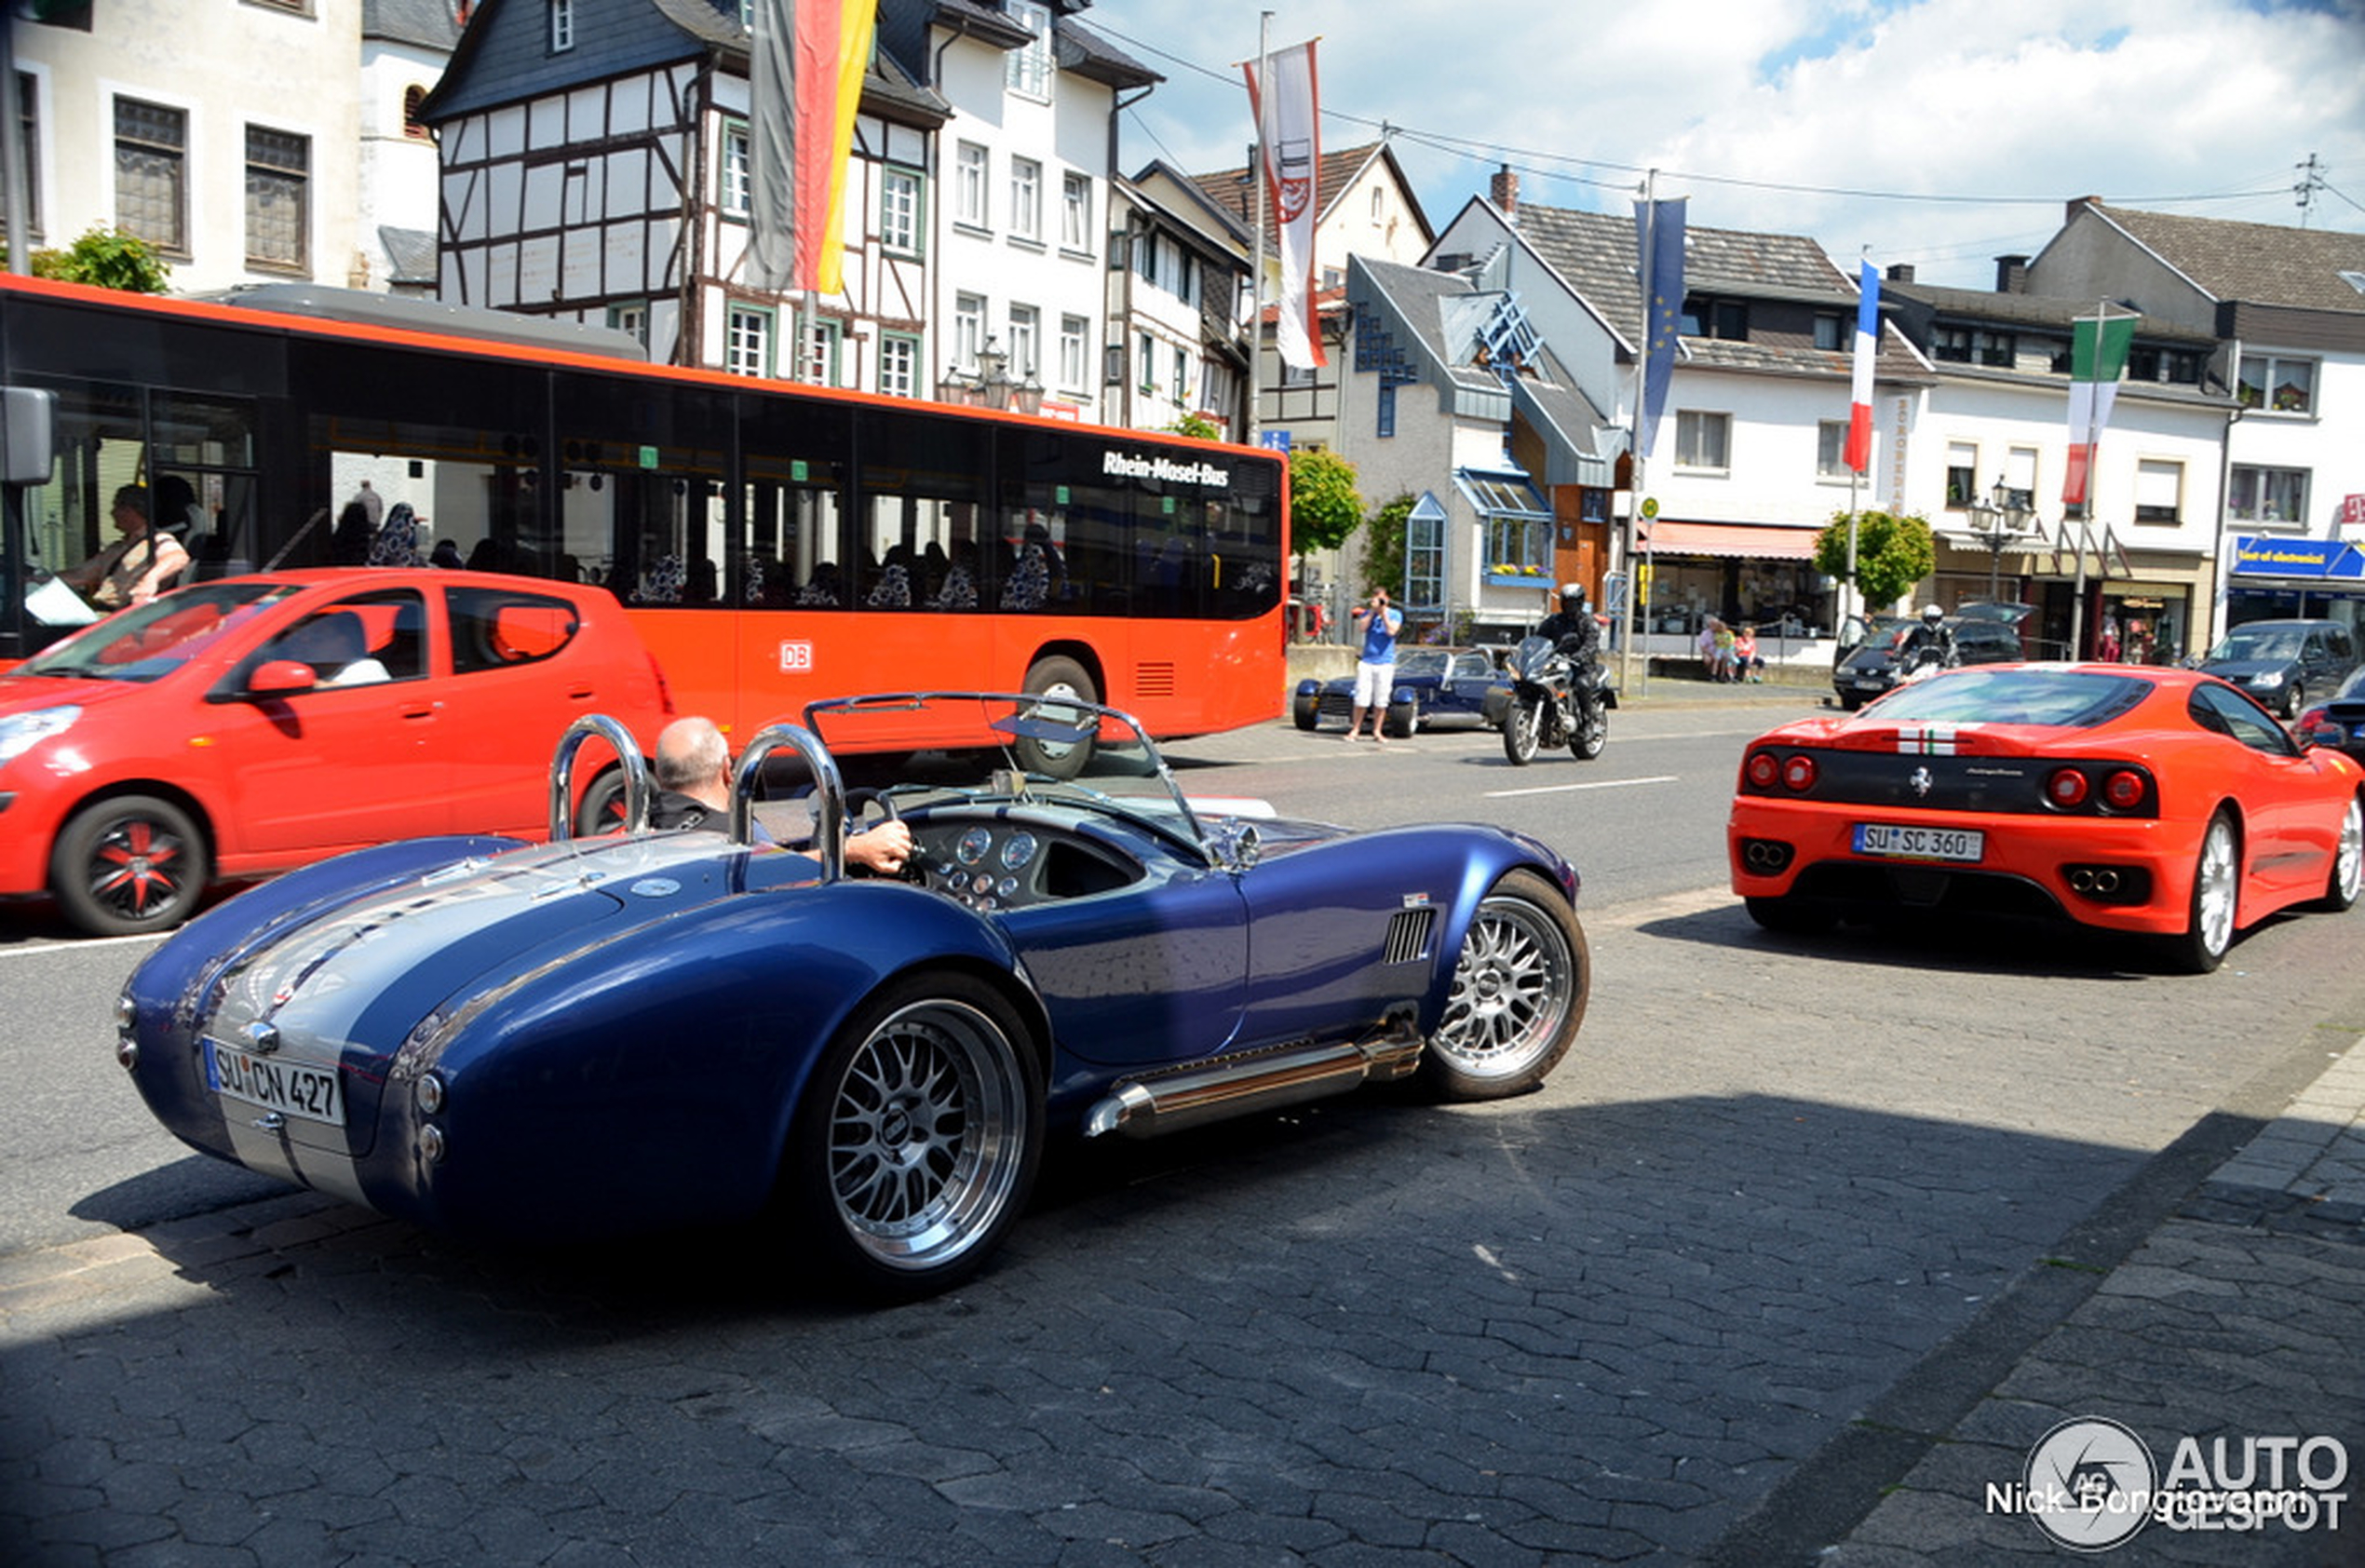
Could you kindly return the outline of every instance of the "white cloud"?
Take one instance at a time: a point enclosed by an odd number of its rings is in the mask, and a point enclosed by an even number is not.
[[[2083,195],[2196,215],[2295,225],[2297,165],[2317,154],[2329,184],[2307,221],[2315,226],[2365,231],[2365,0],[1864,0],[1840,7],[1800,0],[1644,7],[1591,0],[1541,7],[1509,0],[1277,0],[1271,35],[1276,48],[1318,34],[1326,145],[1375,139],[1385,120],[1433,223],[1448,221],[1504,160],[1520,169],[1524,199],[1553,206],[1624,211],[1644,168],[1660,169],[1660,195],[1690,195],[1695,224],[1808,234],[1845,264],[1866,245],[1876,262],[1912,261],[1925,281],[1988,287],[1996,253],[2033,253],[2059,227],[2064,202]],[[1250,128],[1237,62],[1256,52],[1258,9],[1191,0],[1101,0],[1082,17],[1169,78],[1126,118],[1123,158],[1128,170],[1161,155],[1195,172],[1239,165]]]

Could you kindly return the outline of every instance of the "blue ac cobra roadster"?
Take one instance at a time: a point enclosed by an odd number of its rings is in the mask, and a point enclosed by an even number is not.
[[[1445,1099],[1491,1099],[1535,1088],[1567,1052],[1586,1009],[1591,971],[1573,868],[1544,845],[1493,826],[1439,824],[1365,833],[1276,818],[1253,802],[1193,802],[1128,716],[1061,696],[931,693],[835,700],[755,736],[736,764],[728,831],[647,831],[648,782],[628,733],[608,719],[578,720],[558,747],[548,844],[446,836],[368,848],[267,883],[198,918],[140,965],[118,1003],[118,1057],[163,1125],[196,1149],[430,1227],[544,1240],[723,1223],[778,1221],[838,1281],[871,1298],[914,1298],[963,1280],[987,1259],[1024,1205],[1047,1136],[1152,1135],[1410,1076]],[[626,759],[626,823],[600,837],[571,837],[566,809],[576,754],[596,737]],[[872,817],[900,817],[915,841],[903,880],[845,875],[845,835]],[[811,813],[804,847],[770,842],[763,817]],[[899,757],[894,783],[848,791],[846,777]]]

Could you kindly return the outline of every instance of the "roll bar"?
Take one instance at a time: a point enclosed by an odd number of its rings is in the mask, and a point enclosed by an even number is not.
[[[804,725],[777,722],[760,730],[742,751],[734,773],[728,828],[729,843],[739,847],[750,844],[754,790],[763,766],[772,751],[785,746],[796,750],[813,774],[816,787],[817,816],[812,855],[820,861],[824,880],[834,881],[843,878],[845,804],[842,774],[819,738]]]
[[[578,717],[562,735],[554,759],[549,795],[549,840],[556,844],[573,839],[572,784],[574,763],[583,742],[595,735],[607,741],[616,752],[626,774],[626,831],[636,834],[646,831],[652,797],[649,769],[631,733],[619,720],[596,712]]]

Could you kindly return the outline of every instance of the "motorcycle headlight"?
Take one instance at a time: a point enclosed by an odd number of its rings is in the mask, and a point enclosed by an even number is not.
[[[0,718],[0,764],[5,764],[44,739],[63,732],[78,718],[82,710],[78,705],[66,704]]]

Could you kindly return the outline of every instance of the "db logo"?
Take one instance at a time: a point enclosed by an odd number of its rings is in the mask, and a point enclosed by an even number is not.
[[[779,669],[783,673],[808,672],[814,668],[813,643],[803,641],[784,641],[779,645]]]

